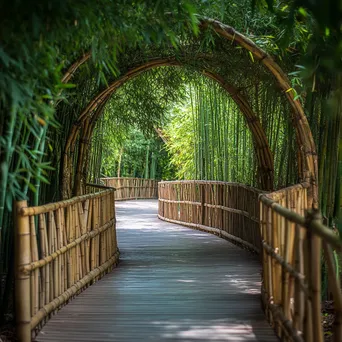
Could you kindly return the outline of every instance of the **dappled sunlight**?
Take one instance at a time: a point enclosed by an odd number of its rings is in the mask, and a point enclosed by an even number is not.
[[[241,293],[256,294],[260,294],[261,290],[261,281],[257,282],[249,280],[243,279],[240,277],[235,276],[237,275],[229,275],[229,274],[224,276],[227,278],[221,281],[222,283],[226,283],[239,289]]]
[[[195,320],[183,319],[185,320],[163,321],[158,321],[152,322],[152,324],[162,328],[161,337],[167,339],[179,339],[182,341],[229,341],[233,342],[244,341],[258,341],[262,342],[263,341],[257,337],[258,333],[250,322],[245,322],[229,319],[205,320]]]

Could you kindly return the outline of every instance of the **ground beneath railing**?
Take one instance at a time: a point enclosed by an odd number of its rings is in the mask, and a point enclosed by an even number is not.
[[[324,340],[325,342],[329,342],[333,341],[333,328],[335,319],[333,301],[324,301],[322,304],[322,323],[324,331]]]
[[[271,328],[265,320],[260,303],[260,265],[255,256],[222,239],[212,235],[180,226],[167,223],[157,219],[157,200],[152,200],[117,202],[118,240],[121,256],[121,261],[119,267],[82,293],[50,320],[39,335],[36,341],[192,341],[246,341],[272,342],[277,340]]]

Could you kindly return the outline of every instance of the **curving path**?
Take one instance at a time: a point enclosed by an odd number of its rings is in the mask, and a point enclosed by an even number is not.
[[[230,243],[213,235],[157,220],[157,200],[117,202],[118,241],[121,253],[119,267],[82,293],[50,320],[37,337],[37,341],[165,341],[217,341],[245,342],[250,341],[269,342],[278,341],[265,319],[260,305],[260,265],[254,256]]]

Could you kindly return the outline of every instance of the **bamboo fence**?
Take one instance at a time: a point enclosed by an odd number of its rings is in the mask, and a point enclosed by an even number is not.
[[[20,201],[15,203],[15,253],[16,257],[15,264],[16,277],[15,282],[15,288],[17,331],[19,342],[29,342],[46,322],[51,315],[84,289],[99,279],[116,265],[119,256],[117,247],[116,232],[114,188],[106,190],[77,197],[63,201],[35,207],[27,207],[27,201]]]
[[[342,241],[327,227],[322,224],[320,214],[316,211],[308,211],[307,184],[301,184],[269,194],[260,196],[260,222],[263,250],[263,275],[262,298],[267,318],[282,341],[324,342],[321,309],[321,254],[322,246],[327,266],[330,289],[334,299],[335,319],[333,337],[334,342],[342,342],[342,298],[340,285],[333,258],[333,250],[342,251]]]
[[[171,182],[159,182],[159,207],[158,217],[163,220],[184,225],[217,234],[221,236],[243,245],[258,253],[261,251],[261,240],[259,226],[259,211],[258,196],[263,192],[254,188],[237,183],[232,183],[217,181],[171,181]]]
[[[115,199],[121,201],[119,200],[140,199],[158,199],[158,181],[151,179],[136,178],[126,177],[109,177],[107,178],[100,178],[100,181],[106,186],[111,187],[115,187],[116,191]]]
[[[268,194],[241,184],[211,181],[176,181],[176,182],[159,182],[159,219],[207,231],[238,242],[259,253],[262,261],[262,301],[267,318],[282,341],[309,342],[324,342],[323,335],[321,305],[321,253],[322,247],[328,270],[329,287],[334,300],[335,319],[333,337],[334,342],[342,342],[342,293],[333,255],[333,251],[342,252],[342,242],[333,231],[321,223],[321,218],[317,211],[308,211],[309,203],[307,191],[311,184],[306,183],[300,184]]]

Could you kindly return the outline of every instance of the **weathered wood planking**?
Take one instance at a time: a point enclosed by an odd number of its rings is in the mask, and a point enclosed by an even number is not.
[[[119,267],[82,293],[50,320],[37,337],[37,341],[199,341],[228,341],[232,342],[247,341],[272,342],[277,340],[272,329],[265,320],[260,303],[260,264],[254,256],[230,243],[213,235],[157,220],[157,201],[152,200],[117,202],[118,235],[121,260]]]

